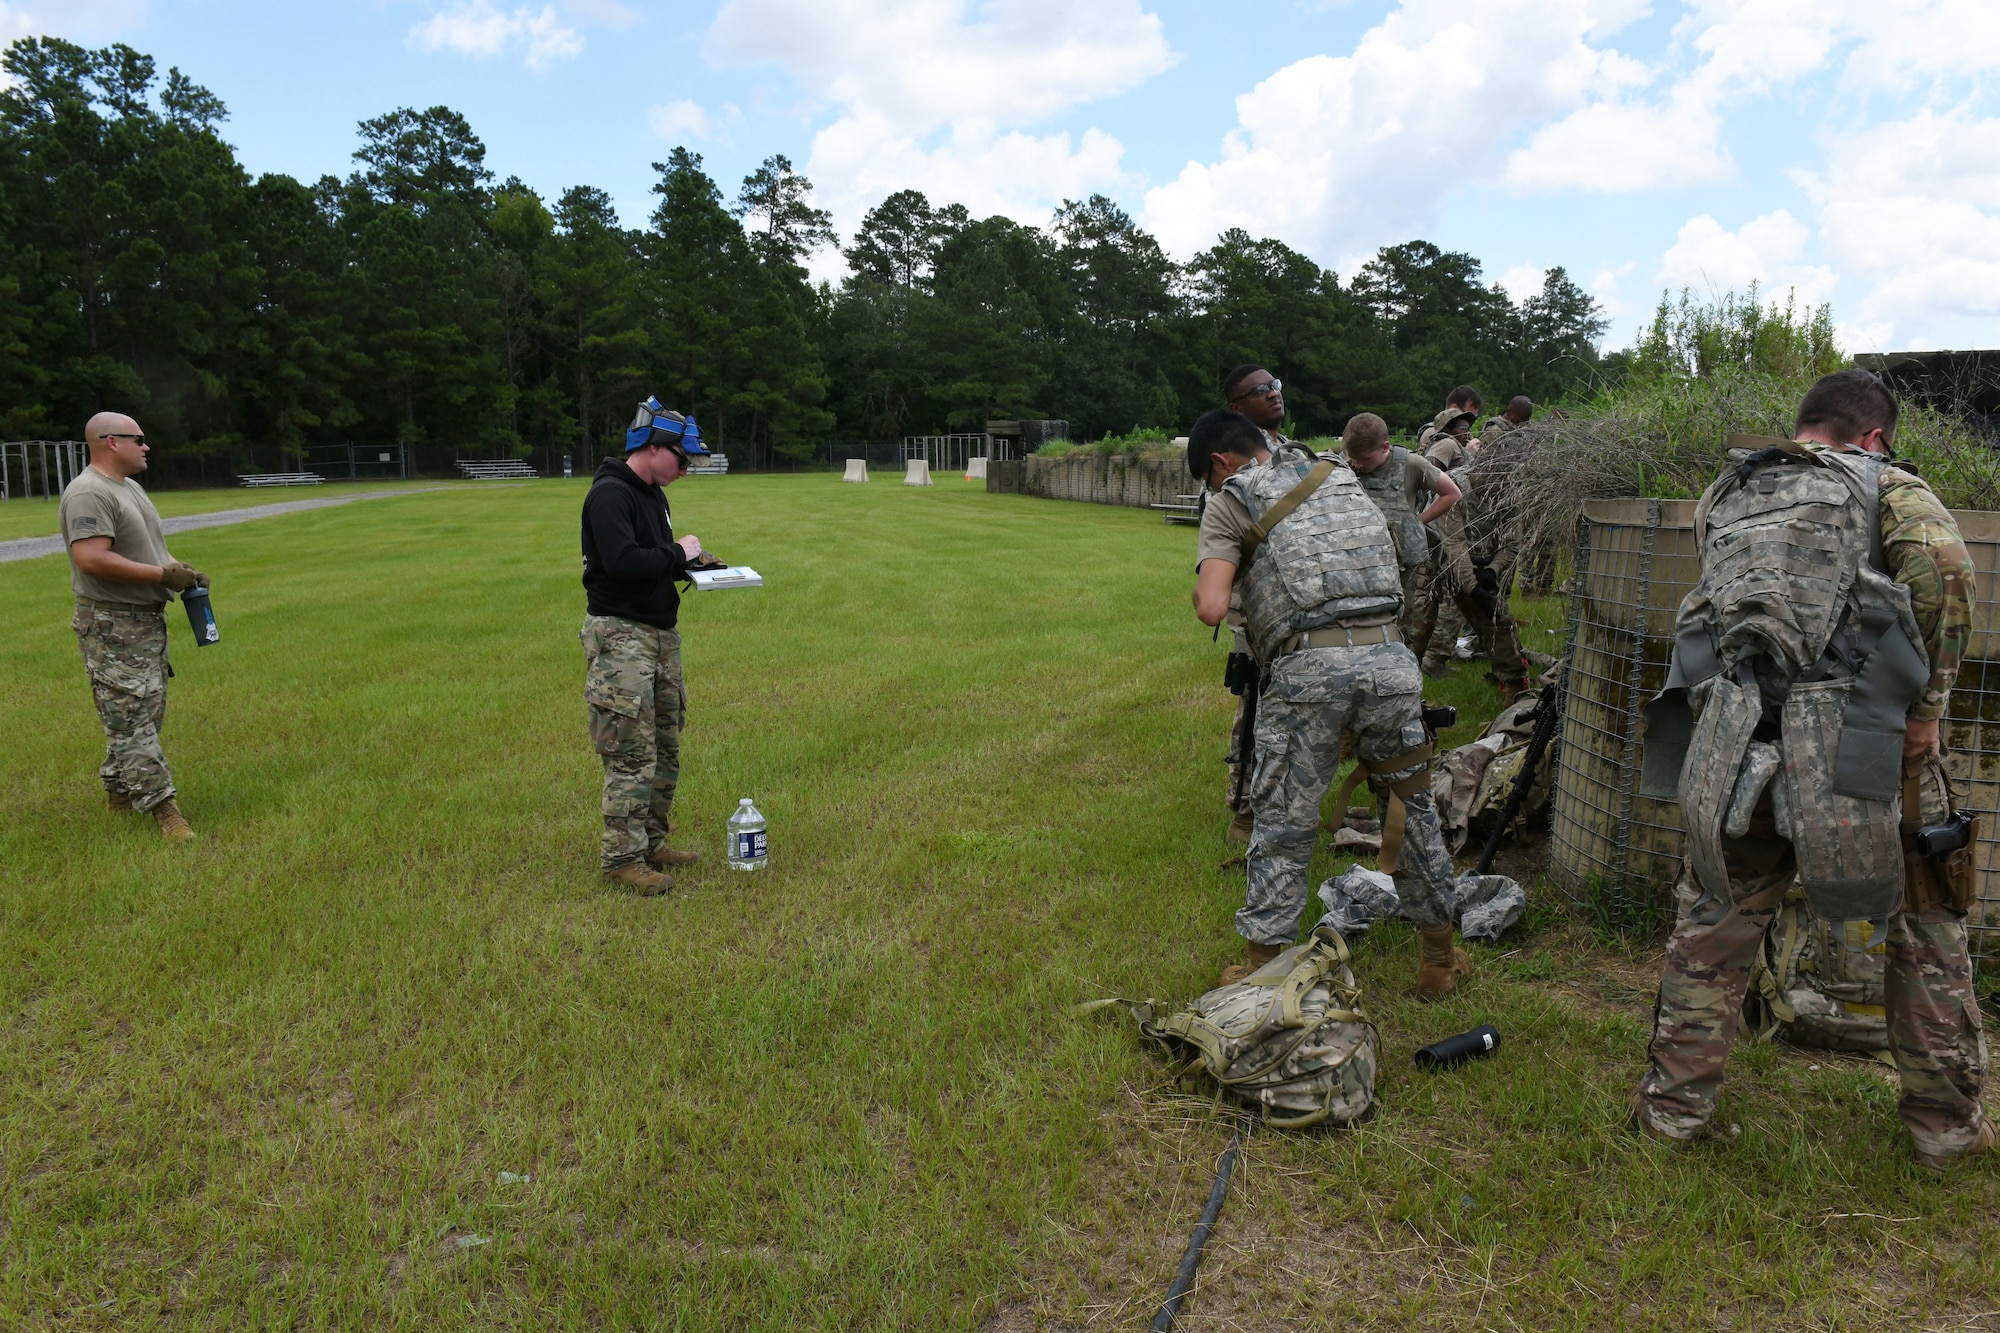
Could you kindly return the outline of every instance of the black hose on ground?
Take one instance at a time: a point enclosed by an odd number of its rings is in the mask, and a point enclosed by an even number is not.
[[[1182,1302],[1193,1286],[1203,1252],[1218,1219],[1241,1147],[1254,1120],[1247,1113],[1239,1119],[1231,1141],[1220,1161],[1207,1203],[1156,1317],[1150,1327],[1150,1333],[1171,1333]]]

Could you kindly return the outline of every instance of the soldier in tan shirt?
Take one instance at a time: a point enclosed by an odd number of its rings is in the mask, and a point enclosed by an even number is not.
[[[189,842],[195,835],[177,805],[175,788],[159,742],[169,670],[164,605],[190,586],[208,587],[208,577],[167,554],[159,513],[133,477],[147,467],[148,443],[135,420],[117,413],[98,413],[85,428],[92,461],[64,490],[60,508],[62,531],[69,552],[76,607],[73,623],[107,741],[107,755],[99,770],[111,811],[151,812],[167,840]]]

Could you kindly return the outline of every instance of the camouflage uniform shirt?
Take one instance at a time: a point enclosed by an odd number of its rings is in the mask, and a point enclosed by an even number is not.
[[[1912,719],[1926,721],[1941,719],[1971,636],[1971,604],[1975,593],[1974,568],[1956,523],[1925,481],[1894,466],[1881,472],[1880,521],[1884,553],[1892,579],[1908,588],[1914,613],[1932,669],[1924,694],[1908,713]]]

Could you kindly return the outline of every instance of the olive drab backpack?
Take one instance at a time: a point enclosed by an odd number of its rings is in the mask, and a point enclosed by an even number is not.
[[[1400,610],[1403,588],[1396,550],[1385,520],[1349,468],[1329,458],[1315,462],[1277,455],[1268,463],[1237,471],[1223,486],[1244,504],[1254,524],[1245,567],[1238,568],[1237,581],[1253,653],[1265,663],[1277,660],[1291,636],[1355,616]]]
[[[1906,712],[1928,683],[1929,664],[1905,589],[1888,577],[1880,539],[1879,484],[1887,459],[1756,437],[1731,436],[1730,465],[1696,504],[1695,534],[1702,561],[1701,580],[1680,605],[1667,685],[1649,704],[1640,791],[1649,797],[1678,799],[1686,838],[1686,871],[1700,892],[1697,916],[1722,911],[1729,899],[1721,846],[1725,820],[1739,830],[1769,783],[1780,832],[1794,844],[1801,890],[1815,915],[1835,928],[1856,921],[1881,923],[1872,945],[1902,901],[1901,752]]]
[[[1868,946],[1866,922],[1850,921],[1837,927],[1812,913],[1803,890],[1795,885],[1787,892],[1753,963],[1743,1015],[1744,1031],[1755,1041],[1779,1036],[1796,1045],[1832,1050],[1888,1054],[1888,1039],[1885,1004],[1886,942]]]
[[[1226,1093],[1276,1127],[1303,1127],[1323,1122],[1350,1123],[1365,1115],[1373,1105],[1379,1057],[1378,1033],[1363,1009],[1344,940],[1330,925],[1316,926],[1308,942],[1294,946],[1242,981],[1207,992],[1188,1008],[1174,1012],[1155,1000],[1129,1005],[1143,1034],[1189,1060],[1182,1074],[1204,1069]],[[1088,1007],[1119,1002],[1099,1000]]]

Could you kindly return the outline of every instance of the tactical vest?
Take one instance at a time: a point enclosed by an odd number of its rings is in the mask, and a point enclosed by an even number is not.
[[[1355,473],[1358,482],[1384,518],[1396,547],[1399,563],[1404,570],[1429,563],[1428,540],[1418,511],[1411,506],[1408,492],[1407,475],[1411,457],[1410,451],[1400,446],[1391,446],[1387,461],[1368,474]]]
[[[1368,614],[1400,610],[1401,582],[1395,546],[1383,517],[1348,467],[1338,464],[1314,492],[1274,526],[1237,576],[1251,649],[1260,662],[1273,662],[1293,635]],[[1255,522],[1294,489],[1315,464],[1307,459],[1275,454],[1269,463],[1237,471],[1223,486],[1244,504]]]
[[[1885,921],[1901,904],[1903,859],[1899,830],[1902,744],[1907,712],[1928,682],[1929,664],[1906,590],[1887,575],[1880,540],[1879,486],[1886,459],[1775,442],[1763,449],[1731,448],[1731,465],[1700,499],[1694,518],[1703,576],[1680,606],[1667,685],[1649,705],[1641,794],[1679,799],[1690,871],[1703,891],[1697,911],[1726,911],[1729,896],[1720,843],[1725,813],[1757,801],[1746,761],[1753,738],[1777,744],[1784,761],[1775,776],[1774,811],[1798,855],[1800,884],[1815,914],[1830,922]]]

